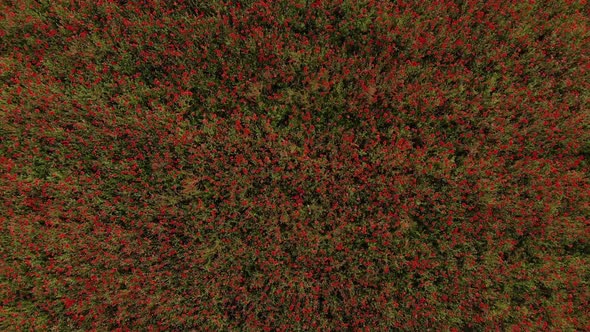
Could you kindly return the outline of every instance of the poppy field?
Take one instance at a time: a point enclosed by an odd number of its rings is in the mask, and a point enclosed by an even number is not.
[[[585,0],[529,1],[427,0],[233,0],[0,0],[0,331],[590,331],[590,5]]]

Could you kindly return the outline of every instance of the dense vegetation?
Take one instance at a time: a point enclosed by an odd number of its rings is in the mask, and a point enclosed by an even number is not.
[[[590,6],[585,1],[309,0],[264,1],[133,0],[0,0],[0,330],[371,330],[590,330],[590,29]]]

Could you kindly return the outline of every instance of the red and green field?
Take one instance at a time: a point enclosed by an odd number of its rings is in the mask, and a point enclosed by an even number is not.
[[[253,1],[141,0],[0,0],[0,331],[586,331],[590,329],[590,7],[586,1],[312,0]]]

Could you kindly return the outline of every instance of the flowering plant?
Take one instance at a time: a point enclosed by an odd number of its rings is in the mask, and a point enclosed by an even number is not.
[[[499,1],[247,0],[241,1],[6,0],[0,3],[0,327],[4,330],[309,330],[590,330],[590,225],[589,8],[586,1]]]

